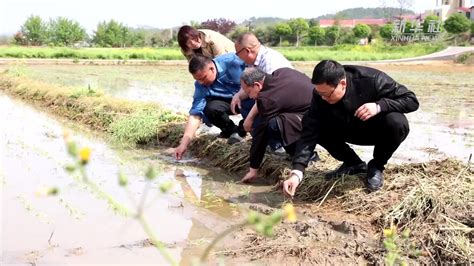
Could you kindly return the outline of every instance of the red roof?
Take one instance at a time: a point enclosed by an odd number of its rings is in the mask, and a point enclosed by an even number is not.
[[[396,16],[392,17],[395,19],[402,20],[421,20],[423,19],[423,15],[422,14],[416,15],[416,14],[414,15],[406,15]]]
[[[465,12],[470,12],[473,7],[470,8],[466,7],[459,7],[458,10]]]
[[[338,20],[338,22],[339,26],[344,27],[354,27],[358,24],[379,25],[383,25],[387,22],[383,19],[344,19],[342,20]],[[335,24],[336,20],[332,19],[323,19],[319,20],[320,27],[327,27],[332,26]]]

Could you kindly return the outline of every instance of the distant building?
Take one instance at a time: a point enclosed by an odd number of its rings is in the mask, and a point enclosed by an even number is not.
[[[320,27],[324,27],[323,28],[332,26],[337,24],[338,25],[342,27],[348,27],[353,28],[358,24],[377,25],[381,25],[379,26],[385,25],[387,21],[384,19],[342,19],[338,20],[332,19],[320,19],[319,22]]]
[[[392,17],[392,21],[395,20],[415,21],[421,21],[427,16],[424,14],[408,14],[410,15],[406,15],[396,16]]]
[[[474,0],[436,0],[436,8],[428,12],[437,16],[441,18],[442,21],[444,21],[452,14],[456,13],[460,13],[464,15],[469,19],[474,20]]]

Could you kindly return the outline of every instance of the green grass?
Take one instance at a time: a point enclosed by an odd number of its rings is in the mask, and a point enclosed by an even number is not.
[[[183,129],[174,124],[182,124],[185,120],[184,115],[175,115],[158,104],[116,99],[87,88],[69,88],[43,83],[20,76],[5,73],[0,75],[0,90],[32,102],[41,107],[46,108],[51,112],[91,127],[97,130],[109,133],[123,144],[136,144],[155,143],[164,138],[176,137]]]
[[[157,129],[161,124],[177,121],[182,121],[182,117],[175,115],[169,111],[162,109],[155,109],[145,109],[139,110],[124,118],[114,121],[110,126],[110,131],[115,139],[122,143],[147,144],[156,142],[157,138]]]
[[[71,59],[97,59],[120,60],[140,59],[143,60],[184,60],[183,56],[178,48],[161,48],[157,49],[149,48],[127,48],[123,49],[119,48],[80,48],[80,49],[60,47],[30,47],[9,46],[5,47],[0,47],[0,58],[45,58],[58,59],[62,58]]]
[[[298,48],[292,47],[279,47],[275,48],[287,57],[291,61],[317,61],[325,59],[331,59],[341,61],[362,61],[379,60],[396,59],[414,57],[429,54],[443,49],[446,47],[441,44],[414,44],[399,46],[381,44],[364,46],[356,45],[341,45],[329,47],[302,47]]]
[[[474,64],[474,52],[468,52],[470,53],[465,53],[459,56],[456,60],[457,63],[466,64]]]
[[[367,46],[353,45],[340,45],[328,47],[316,47],[312,46],[300,47],[276,47],[275,49],[279,51],[291,61],[318,61],[324,59],[332,59],[342,61],[362,61],[373,60],[396,59],[418,56],[428,54],[441,50],[446,46],[438,43],[425,43],[425,44],[395,45],[376,44]],[[168,48],[81,48],[80,49],[59,47],[33,47],[5,46],[0,48],[0,58],[31,58],[74,59],[74,63],[81,59],[89,59],[128,60],[134,59],[147,60],[185,60],[178,47]]]

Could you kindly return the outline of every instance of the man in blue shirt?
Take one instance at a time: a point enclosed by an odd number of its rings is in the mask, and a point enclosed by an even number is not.
[[[220,137],[229,138],[228,143],[236,142],[242,139],[246,134],[242,127],[236,126],[229,116],[231,114],[230,105],[232,98],[240,89],[240,76],[245,67],[245,63],[237,57],[235,53],[228,53],[217,57],[212,60],[202,55],[197,55],[192,58],[189,64],[189,71],[195,80],[195,89],[192,106],[189,112],[189,117],[180,144],[175,150],[175,155],[176,159],[180,160],[187,149],[196,132],[200,125],[202,120],[207,123],[211,123],[221,129]],[[242,111],[244,119],[250,108],[246,112]],[[251,107],[253,102],[243,105]]]

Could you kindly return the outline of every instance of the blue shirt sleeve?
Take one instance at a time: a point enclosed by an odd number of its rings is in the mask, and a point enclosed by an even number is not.
[[[192,115],[198,116],[202,118],[204,117],[204,111],[206,104],[206,88],[201,85],[196,81],[194,82],[195,89],[193,97],[193,101],[189,114]]]
[[[205,119],[204,112],[206,104],[206,98],[211,97],[226,98],[231,99],[240,89],[240,77],[242,72],[245,67],[245,63],[233,53],[229,53],[217,57],[213,59],[218,73],[216,79],[212,85],[208,86],[204,86],[195,81],[194,83],[195,89],[192,106],[189,112],[190,115],[195,115]]]

